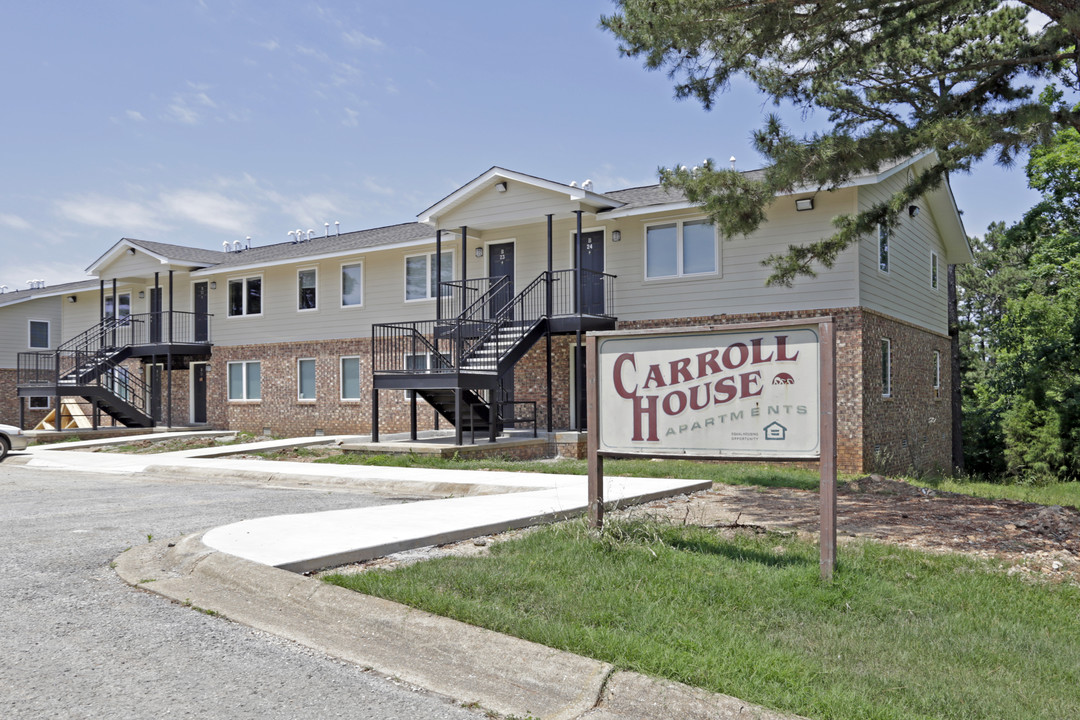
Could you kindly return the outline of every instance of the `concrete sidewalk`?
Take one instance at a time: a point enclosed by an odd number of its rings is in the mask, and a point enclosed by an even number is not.
[[[535,473],[466,471],[190,457],[191,451],[150,455],[128,455],[81,451],[73,445],[62,449],[36,447],[24,463],[30,467],[77,472],[149,473],[210,482],[217,480],[283,487],[324,486],[440,498],[402,504],[246,520],[168,542],[160,540],[125,551],[116,561],[117,572],[128,584],[297,642],[337,657],[503,716],[585,720],[644,720],[741,718],[787,720],[791,718],[731,697],[619,670],[610,665],[332,586],[298,572],[383,556],[390,553],[489,534],[572,515],[586,508],[586,477]],[[708,481],[608,477],[605,483],[605,500],[626,504],[708,488]]]

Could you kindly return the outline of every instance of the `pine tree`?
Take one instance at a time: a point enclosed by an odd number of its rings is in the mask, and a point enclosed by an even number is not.
[[[790,285],[798,275],[814,273],[815,262],[830,267],[840,252],[874,231],[878,224],[895,225],[903,208],[954,173],[969,171],[975,162],[992,154],[999,163],[1011,164],[1018,153],[1047,140],[1060,127],[1080,128],[1080,112],[1074,107],[1080,84],[1080,9],[1076,1],[1015,3],[989,0],[908,0],[901,2],[836,2],[700,0],[619,0],[617,13],[600,21],[619,39],[622,54],[644,58],[646,68],[669,72],[678,98],[695,98],[711,109],[734,77],[745,76],[777,102],[828,112],[829,131],[796,137],[774,114],[754,136],[755,146],[769,161],[761,179],[751,179],[708,162],[698,171],[675,168],[660,171],[663,184],[681,189],[690,201],[702,205],[726,237],[752,233],[764,220],[765,205],[777,194],[801,186],[833,189],[854,177],[932,149],[937,159],[891,198],[860,213],[837,217],[833,234],[766,260],[774,268],[769,283]],[[1044,27],[1032,33],[1025,24],[1031,7],[1050,17]],[[1060,88],[1055,102],[1045,103],[1035,97],[1036,86],[1050,83]]]

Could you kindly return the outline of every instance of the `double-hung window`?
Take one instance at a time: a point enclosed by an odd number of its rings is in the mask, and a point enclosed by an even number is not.
[[[298,310],[312,310],[317,309],[317,270],[314,268],[300,269],[297,276],[298,294]]]
[[[421,255],[406,256],[405,261],[405,297],[406,301],[432,299],[436,297],[438,280],[436,276],[436,253],[428,253]],[[447,282],[453,279],[453,252],[443,252],[441,259],[441,282]],[[444,288],[443,295],[449,294],[449,288]]]
[[[262,311],[262,277],[251,277],[228,280],[228,316],[233,317],[248,315],[260,315]]]
[[[360,369],[360,357],[343,357],[340,359],[341,391],[341,400],[359,400],[361,396]]]
[[[718,266],[718,245],[715,227],[707,220],[670,222],[646,227],[646,247],[645,251],[646,279],[656,279],[711,274],[716,274]]]
[[[939,285],[939,255],[935,252],[931,252],[930,269],[930,284],[932,289],[937,289]]]
[[[30,349],[48,349],[50,346],[50,321],[29,320],[28,345]]]
[[[354,263],[341,266],[341,306],[346,307],[362,306],[363,302],[363,263]]]
[[[228,400],[261,400],[261,361],[246,361],[244,362],[231,362],[227,363],[228,385]]]
[[[933,388],[935,391],[940,390],[941,384],[941,352],[936,349],[933,353],[933,365],[932,370],[933,384]]]

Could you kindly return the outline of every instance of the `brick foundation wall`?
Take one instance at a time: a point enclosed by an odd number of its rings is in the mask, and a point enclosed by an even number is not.
[[[372,371],[371,342],[368,337],[340,340],[215,347],[208,379],[208,422],[215,427],[259,433],[267,429],[275,436],[308,436],[320,431],[326,434],[365,434],[370,432],[372,423],[371,404]],[[228,362],[259,361],[261,365],[261,401],[228,401],[227,396]],[[406,432],[410,423],[410,404],[403,390],[381,390],[379,396],[380,433]],[[359,358],[360,374],[360,399],[341,400],[340,359],[346,356]],[[314,401],[298,399],[297,360],[314,357],[316,364],[316,397]],[[434,409],[419,398],[417,416],[419,430],[434,429]],[[439,427],[446,430],[450,425],[443,419]]]
[[[17,369],[0,369],[0,423],[16,426],[19,426],[19,415],[20,401],[17,395]],[[50,399],[50,410],[29,410],[29,398],[26,398],[25,425],[24,429],[31,429],[50,412],[54,401]]]

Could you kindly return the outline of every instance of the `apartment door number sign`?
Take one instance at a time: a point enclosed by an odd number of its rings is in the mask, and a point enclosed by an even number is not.
[[[592,525],[603,526],[603,458],[608,457],[642,457],[768,461],[818,461],[821,475],[821,577],[831,578],[835,563],[836,529],[836,423],[834,325],[832,317],[796,321],[660,330],[591,333],[587,338],[589,509]]]

